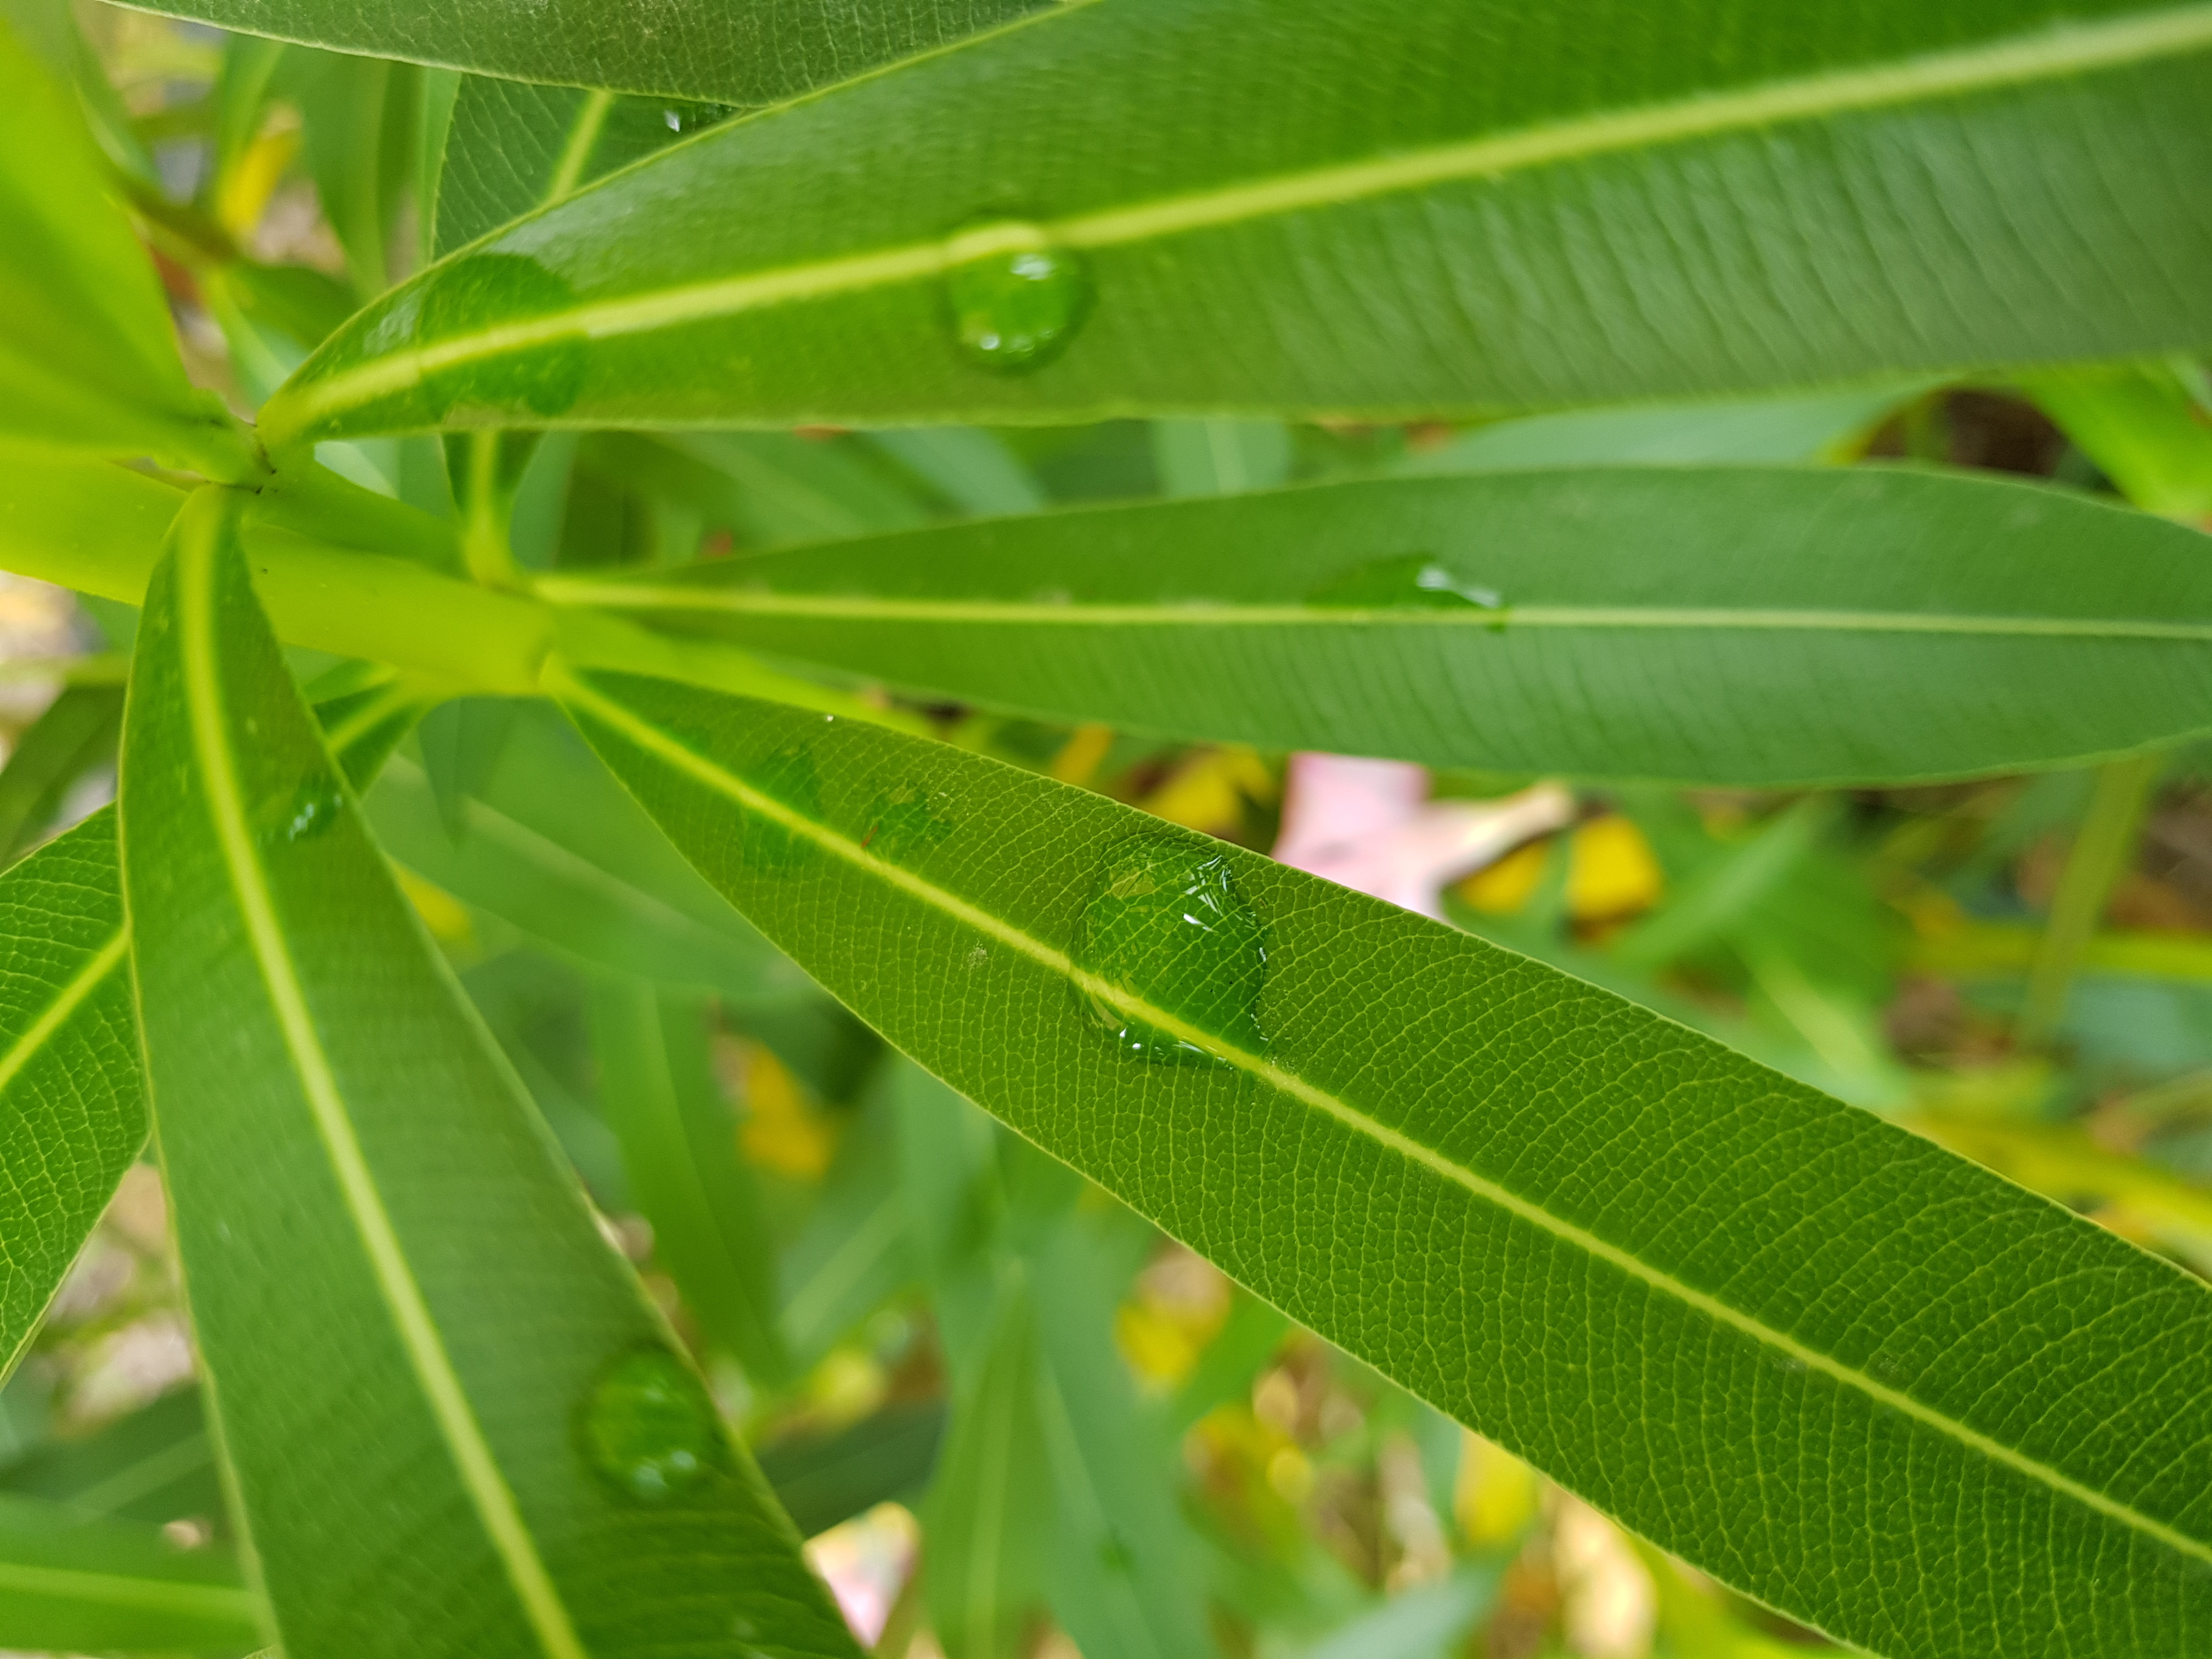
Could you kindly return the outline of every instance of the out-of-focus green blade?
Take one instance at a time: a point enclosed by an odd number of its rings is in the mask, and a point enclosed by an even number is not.
[[[120,725],[123,696],[121,686],[69,684],[14,744],[0,772],[0,857],[13,857],[33,843],[55,817],[68,791],[83,775],[112,759]]]
[[[458,805],[459,834],[450,836],[426,771],[407,755],[396,756],[365,804],[383,848],[398,861],[451,893],[583,961],[659,982],[710,988],[742,1004],[781,1000],[805,993],[809,983],[684,861],[654,825],[552,711],[526,706],[515,709],[511,727],[491,771]]]
[[[81,1439],[55,1437],[0,1469],[0,1492],[49,1501],[82,1517],[114,1518],[161,1523],[185,1518],[220,1524],[225,1514],[215,1449],[205,1420],[201,1393],[195,1386],[173,1391]]]
[[[2162,368],[2122,367],[2032,376],[2022,387],[2131,501],[2148,511],[2197,522],[2212,516],[2212,412],[2200,406],[2172,372]]]
[[[926,741],[636,678],[568,676],[561,693],[586,733],[702,871],[819,980],[936,1073],[1310,1326],[1709,1572],[1863,1648],[1921,1659],[2046,1651],[2061,1624],[2072,1655],[2187,1654],[2212,1637],[2212,1296],[2202,1284],[2082,1219],[1592,985],[1438,924],[1066,786]]]
[[[1415,416],[1745,393],[2195,349],[2212,337],[2212,300],[2190,276],[2212,258],[2212,210],[2189,182],[2212,164],[2212,6],[2142,0],[2033,0],[1931,7],[1882,0],[1808,27],[1797,13],[1744,0],[1406,5],[1389,0],[1116,0],[1047,9],[1015,26],[702,135],[479,242],[368,311],[318,351],[263,412],[269,442],[449,426],[1054,422],[1135,414]]]
[[[702,1000],[639,981],[607,980],[595,987],[592,1017],[602,1110],[621,1142],[630,1193],[653,1228],[655,1256],[673,1276],[706,1340],[737,1358],[757,1382],[771,1386],[787,1379],[793,1364],[777,1322],[775,1257],[750,1170],[738,1156],[736,1121],[720,1096],[708,1050],[708,1010]]]
[[[987,706],[1170,735],[1520,771],[1741,785],[1911,780],[2067,763],[2178,740],[2204,729],[2212,678],[2212,540],[2158,520],[2039,487],[1904,471],[1615,468],[1351,483],[1216,501],[1146,503],[956,526],[652,575],[581,574],[548,581],[547,593]]]
[[[146,1109],[132,1012],[122,896],[117,878],[113,813],[105,810],[0,876],[0,937],[6,940],[4,969],[0,969],[0,1163],[8,1196],[0,1211],[0,1378],[13,1370],[76,1253],[145,1140]]]
[[[11,443],[121,455],[149,453],[166,462],[234,479],[250,476],[254,464],[217,403],[192,389],[185,377],[154,268],[118,205],[72,95],[53,82],[3,21],[0,22],[0,150],[10,161],[0,176],[0,438]]]
[[[250,586],[232,501],[208,490],[188,503],[147,600],[125,732],[121,836],[143,1034],[196,1338],[240,1510],[282,1644],[290,1656],[539,1656],[559,1659],[765,1649],[850,1656],[851,1639],[798,1553],[796,1537],[627,1267],[600,1237],[580,1190],[383,865],[290,680]]]
[[[174,1547],[153,1526],[89,1519],[62,1504],[14,1496],[0,1496],[0,1641],[13,1649],[88,1652],[142,1652],[240,1655],[263,1643],[260,1598],[241,1583],[237,1565],[226,1550],[209,1546],[188,1552]]]
[[[433,0],[164,0],[149,9],[342,51],[460,68],[494,76],[748,106],[773,104],[908,55],[927,52],[1034,9],[1043,0],[479,0],[458,9]]]

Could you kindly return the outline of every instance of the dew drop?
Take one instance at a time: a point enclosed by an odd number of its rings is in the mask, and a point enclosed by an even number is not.
[[[1004,373],[1024,373],[1040,368],[1063,349],[1088,313],[1091,296],[1088,276],[1075,252],[1054,243],[1041,227],[1025,221],[1000,220],[973,227],[952,239],[945,281],[954,333],[963,352],[977,365]]]
[[[1469,583],[1431,555],[1418,553],[1370,560],[1338,574],[1305,596],[1304,603],[1311,608],[1337,610],[1407,609],[1501,611],[1504,599],[1496,590]]]
[[[626,1354],[607,1369],[594,1387],[581,1415],[580,1433],[586,1458],[596,1471],[628,1495],[647,1503],[664,1503],[697,1486],[718,1463],[721,1438],[713,1405],[694,1374],[678,1358],[661,1347],[647,1347]]]
[[[1122,842],[1107,855],[1080,919],[1075,951],[1078,965],[1105,985],[1124,990],[1230,1048],[1259,1053],[1267,1045],[1256,1012],[1267,969],[1264,929],[1257,914],[1238,891],[1227,856],[1208,847],[1168,835],[1147,834]],[[1103,988],[1087,988],[1080,994],[1089,1018],[1112,1033],[1121,1054],[1154,1063],[1218,1066],[1229,1063],[1208,1048],[1132,1013]]]
[[[939,844],[952,831],[953,823],[941,810],[941,800],[933,799],[924,786],[905,781],[879,793],[870,805],[860,845],[895,861],[902,861]]]
[[[319,770],[305,779],[288,795],[271,798],[254,813],[254,828],[264,848],[287,847],[315,839],[328,832],[345,809],[345,798],[335,777]]]

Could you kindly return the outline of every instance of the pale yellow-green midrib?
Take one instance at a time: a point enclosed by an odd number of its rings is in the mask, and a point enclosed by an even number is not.
[[[2212,1565],[2212,1545],[2189,1536],[1943,1414],[1674,1277],[1374,1119],[1303,1079],[1081,969],[1066,954],[969,902],[874,854],[867,848],[750,787],[722,767],[578,679],[556,662],[548,665],[549,690],[617,730],[644,750],[749,811],[755,812],[1039,964],[1090,996],[1215,1055],[1392,1152],[1712,1319],[2077,1503],[2185,1555]]]
[[[1240,184],[1045,222],[1050,237],[1066,246],[1094,251],[1163,237],[1645,147],[1883,106],[2080,75],[2212,48],[2212,7],[2200,4],[2109,21],[2068,26],[1876,67],[1806,76]],[[282,391],[264,414],[264,430],[279,442],[336,412],[404,391],[432,372],[562,339],[609,337],[941,275],[954,241],[972,253],[975,233],[573,306],[569,309],[401,351]]]
[[[551,601],[611,609],[847,621],[1005,626],[1299,627],[1384,625],[1491,632],[1516,629],[1856,632],[2212,642],[2212,623],[1802,609],[1565,605],[1342,608],[1274,603],[1243,605],[1219,602],[1168,604],[915,599],[766,592],[575,578],[548,578],[538,591]]]
[[[222,711],[215,659],[214,588],[217,547],[205,514],[182,524],[177,539],[179,629],[187,718],[217,840],[264,983],[318,1133],[383,1299],[459,1475],[536,1638],[550,1659],[589,1659],[468,1401],[353,1129],[350,1115],[306,1001],[247,819]]]

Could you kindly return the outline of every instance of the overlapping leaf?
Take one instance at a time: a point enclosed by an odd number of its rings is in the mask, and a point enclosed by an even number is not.
[[[1063,720],[1097,720],[1161,734],[1525,771],[1737,784],[1906,780],[2062,763],[2176,740],[2203,728],[2212,663],[2212,544],[2193,532],[2045,489],[1905,471],[1571,470],[1385,482],[994,520],[691,568],[664,577],[593,574],[553,579],[544,591],[921,690]]]
[[[1410,8],[1385,0],[1120,0],[1053,9],[993,34],[701,136],[481,242],[366,313],[318,353],[264,412],[271,441],[453,425],[1048,420],[1139,412],[1435,413],[1698,395],[2186,349],[2212,338],[2212,305],[2185,276],[2212,253],[2212,214],[2186,181],[2212,159],[2212,8],[2102,0],[1946,9],[1887,3],[1821,28],[1743,0]]]
[[[198,1346],[275,1625],[289,1655],[542,1655],[556,1659],[763,1646],[796,1655],[851,1655],[850,1638],[798,1555],[796,1538],[627,1268],[600,1238],[580,1194],[365,836],[356,804],[315,733],[254,601],[230,503],[207,491],[187,506],[146,606],[125,736],[122,835],[144,1041]]]
[[[2185,1655],[2212,1638],[2212,1302],[2203,1285],[2067,1212],[1595,988],[1463,934],[1051,781],[890,733],[638,678],[571,678],[563,694],[583,728],[693,860],[769,936],[931,1069],[1302,1320],[1701,1567],[1852,1643],[1917,1659],[2008,1653]]]
[[[238,1655],[260,1645],[260,1599],[241,1583],[236,1563],[224,1549],[204,1549],[189,1553],[173,1547],[155,1526],[92,1519],[60,1504],[0,1496],[0,1639],[27,1649]]]
[[[164,0],[156,9],[234,29],[360,53],[466,69],[494,76],[750,106],[776,102],[912,54],[926,52],[1018,16],[1043,0],[506,0],[455,8],[433,0],[375,0],[367,6],[333,0]]]

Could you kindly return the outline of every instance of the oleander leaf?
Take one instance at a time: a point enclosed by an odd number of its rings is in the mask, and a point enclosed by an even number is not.
[[[4,971],[0,971],[0,1379],[14,1370],[71,1262],[145,1141],[147,1116],[132,1009],[122,896],[117,877],[113,814],[105,810],[0,875],[0,937],[6,940]]]
[[[250,585],[232,498],[204,490],[187,502],[147,599],[123,744],[122,842],[147,1063],[198,1347],[273,1626],[290,1656],[543,1655],[562,1659],[689,1651],[738,1656],[756,1643],[796,1656],[855,1653],[792,1530],[626,1265],[601,1240],[580,1191],[384,866],[286,671]]]
[[[54,701],[15,739],[0,771],[0,858],[12,859],[31,848],[53,822],[69,791],[84,775],[112,760],[120,725],[124,691],[119,685],[78,684],[64,686]]]
[[[52,1503],[79,1516],[128,1520],[156,1523],[190,1519],[220,1527],[224,1520],[225,1502],[199,1389],[178,1389],[82,1438],[52,1437],[0,1469],[0,1492]]]
[[[2212,517],[2212,413],[2201,407],[2173,373],[2165,368],[2124,367],[2050,373],[2028,378],[2023,389],[2130,500],[2148,511],[2199,522]]]
[[[2192,349],[2212,338],[2212,298],[2188,276],[2212,257],[2212,212],[2189,182],[2212,161],[2212,7],[2103,0],[1929,8],[1890,0],[1819,27],[1746,0],[1409,7],[1379,0],[1122,0],[1050,9],[1005,29],[699,136],[503,230],[368,310],[318,351],[263,412],[270,442],[445,426],[1063,421],[1135,413],[1401,416],[1729,394]],[[1649,47],[1594,57],[1594,43],[1627,36]]]
[[[429,0],[163,0],[155,9],[234,29],[353,52],[474,70],[488,76],[746,106],[774,104],[909,55],[923,53],[1019,16],[1044,0],[498,0],[456,7]]]
[[[569,712],[684,852],[766,933],[914,1058],[1301,1321],[1700,1568],[1846,1641],[1893,1656],[2185,1655],[2212,1640],[2212,1301],[2203,1284],[2065,1211],[1593,986],[1469,936],[1079,790],[923,740],[641,678],[556,674]]]
[[[599,1107],[621,1142],[630,1194],[653,1229],[655,1259],[672,1275],[706,1341],[736,1358],[757,1383],[771,1387],[788,1380],[793,1362],[778,1323],[775,1255],[750,1167],[739,1156],[736,1121],[720,1096],[709,1051],[708,1011],[703,1000],[634,980],[605,980],[594,988],[592,1024],[599,1068]]]
[[[262,1644],[261,1600],[240,1582],[237,1564],[223,1548],[206,1547],[189,1553],[173,1547],[155,1526],[88,1518],[64,1504],[13,1496],[0,1496],[0,1640],[14,1649],[240,1655]]]
[[[0,440],[47,448],[124,455],[148,453],[170,465],[202,468],[230,479],[250,476],[252,463],[216,399],[193,390],[185,377],[153,264],[133,236],[76,106],[74,93],[57,84],[4,22],[0,21],[0,152],[15,159],[0,175]]]
[[[1167,735],[1528,772],[1741,785],[1911,780],[2056,765],[2179,740],[2203,729],[2212,656],[2212,546],[2201,533],[2047,489],[1916,471],[1747,469],[1583,469],[1341,483],[1239,498],[1112,507],[945,527],[659,574],[593,573],[548,579],[544,592],[989,708]]]

